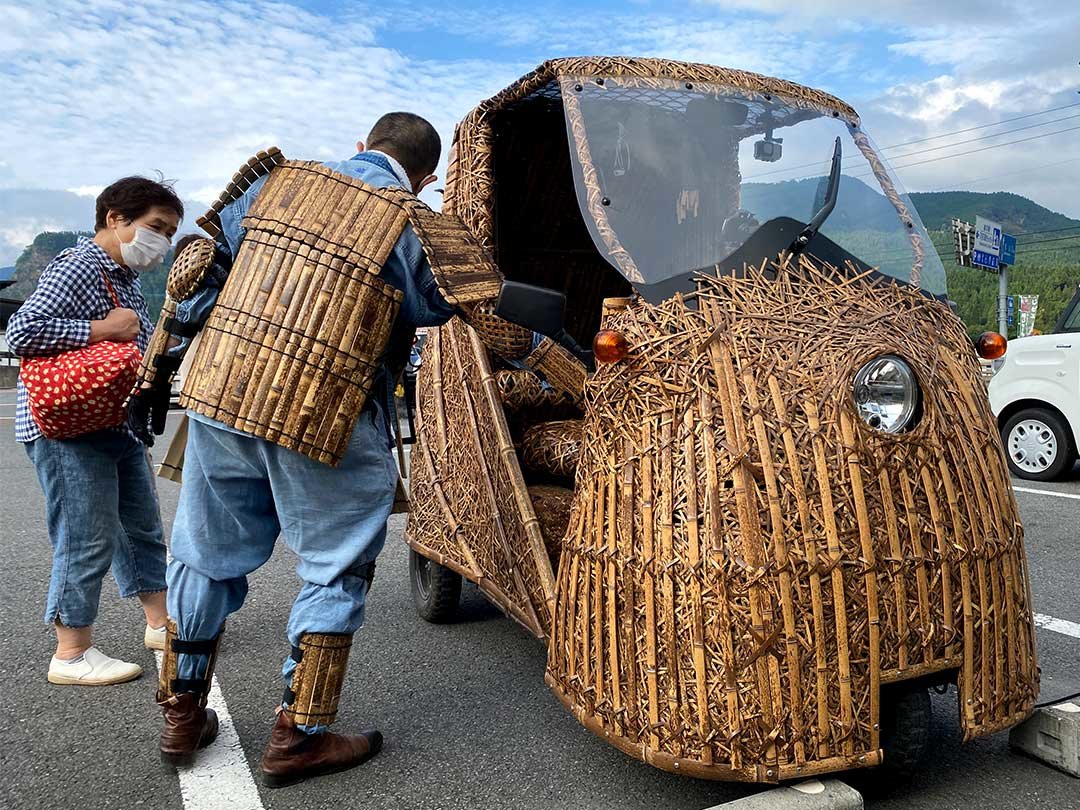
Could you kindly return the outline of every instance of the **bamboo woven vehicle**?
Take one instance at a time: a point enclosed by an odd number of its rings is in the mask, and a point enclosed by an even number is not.
[[[453,321],[431,335],[419,380],[419,430],[411,462],[412,506],[407,530],[414,598],[425,619],[449,619],[464,576],[549,647],[546,683],[584,726],[626,753],[662,769],[705,778],[767,782],[865,766],[911,770],[928,738],[929,685],[955,682],[964,741],[1009,727],[1029,715],[1039,688],[1023,531],[973,347],[945,301],[945,272],[920,220],[848,105],[818,90],[735,70],[655,59],[578,58],[550,61],[475,109],[457,126],[444,202],[492,254],[505,278],[565,294],[565,334],[558,327],[559,297],[508,283],[488,320]],[[502,316],[552,336],[530,353]],[[574,342],[594,347],[595,369],[574,361]],[[522,366],[543,372],[551,387],[523,378]]]

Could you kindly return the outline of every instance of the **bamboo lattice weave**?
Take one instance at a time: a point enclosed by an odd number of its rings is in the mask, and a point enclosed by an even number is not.
[[[1038,688],[1021,528],[989,407],[978,392],[978,369],[965,333],[946,307],[893,285],[851,281],[804,257],[780,267],[774,283],[752,267],[745,279],[710,278],[701,282],[694,310],[677,298],[657,307],[610,309],[605,323],[648,352],[633,352],[623,366],[602,366],[587,386],[587,412],[573,515],[558,574],[557,611],[549,653],[548,682],[584,724],[628,752],[660,767],[707,777],[767,781],[876,762],[881,683],[957,667],[965,738],[1025,717]],[[867,428],[854,412],[849,388],[855,373],[869,358],[898,353],[913,365],[924,395],[922,420],[910,433],[891,435]]]

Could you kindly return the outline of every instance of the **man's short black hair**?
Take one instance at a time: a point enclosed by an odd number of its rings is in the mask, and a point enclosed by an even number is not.
[[[95,231],[100,231],[107,227],[106,218],[110,210],[116,211],[129,221],[135,220],[145,214],[151,207],[158,206],[173,210],[182,219],[184,215],[184,205],[170,184],[138,176],[131,176],[120,179],[107,187],[96,198],[96,208]]]
[[[375,123],[368,136],[367,148],[387,152],[400,162],[410,177],[417,179],[432,173],[437,166],[441,153],[441,140],[436,130],[427,120],[415,114],[406,112],[392,112],[384,115]]]

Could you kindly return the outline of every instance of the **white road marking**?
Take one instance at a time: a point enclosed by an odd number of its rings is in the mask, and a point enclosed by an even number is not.
[[[209,810],[226,807],[230,810],[265,810],[260,797],[218,682],[216,675],[212,680],[207,705],[216,711],[219,722],[219,735],[213,743],[198,753],[193,767],[177,769],[183,803],[185,810]],[[162,653],[158,650],[155,655],[160,672]]]
[[[1035,626],[1054,632],[1080,639],[1080,623],[1076,623],[1042,614],[1034,614],[1033,618]]]
[[[1080,500],[1080,494],[1066,493],[1048,490],[1025,487],[1021,487],[1013,486],[1015,492],[1029,493],[1045,495],[1069,499]]]

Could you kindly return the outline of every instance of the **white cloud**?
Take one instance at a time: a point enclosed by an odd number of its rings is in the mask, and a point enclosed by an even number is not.
[[[96,198],[101,192],[104,187],[97,185],[88,185],[86,186],[78,186],[67,189],[67,191],[82,197]]]

